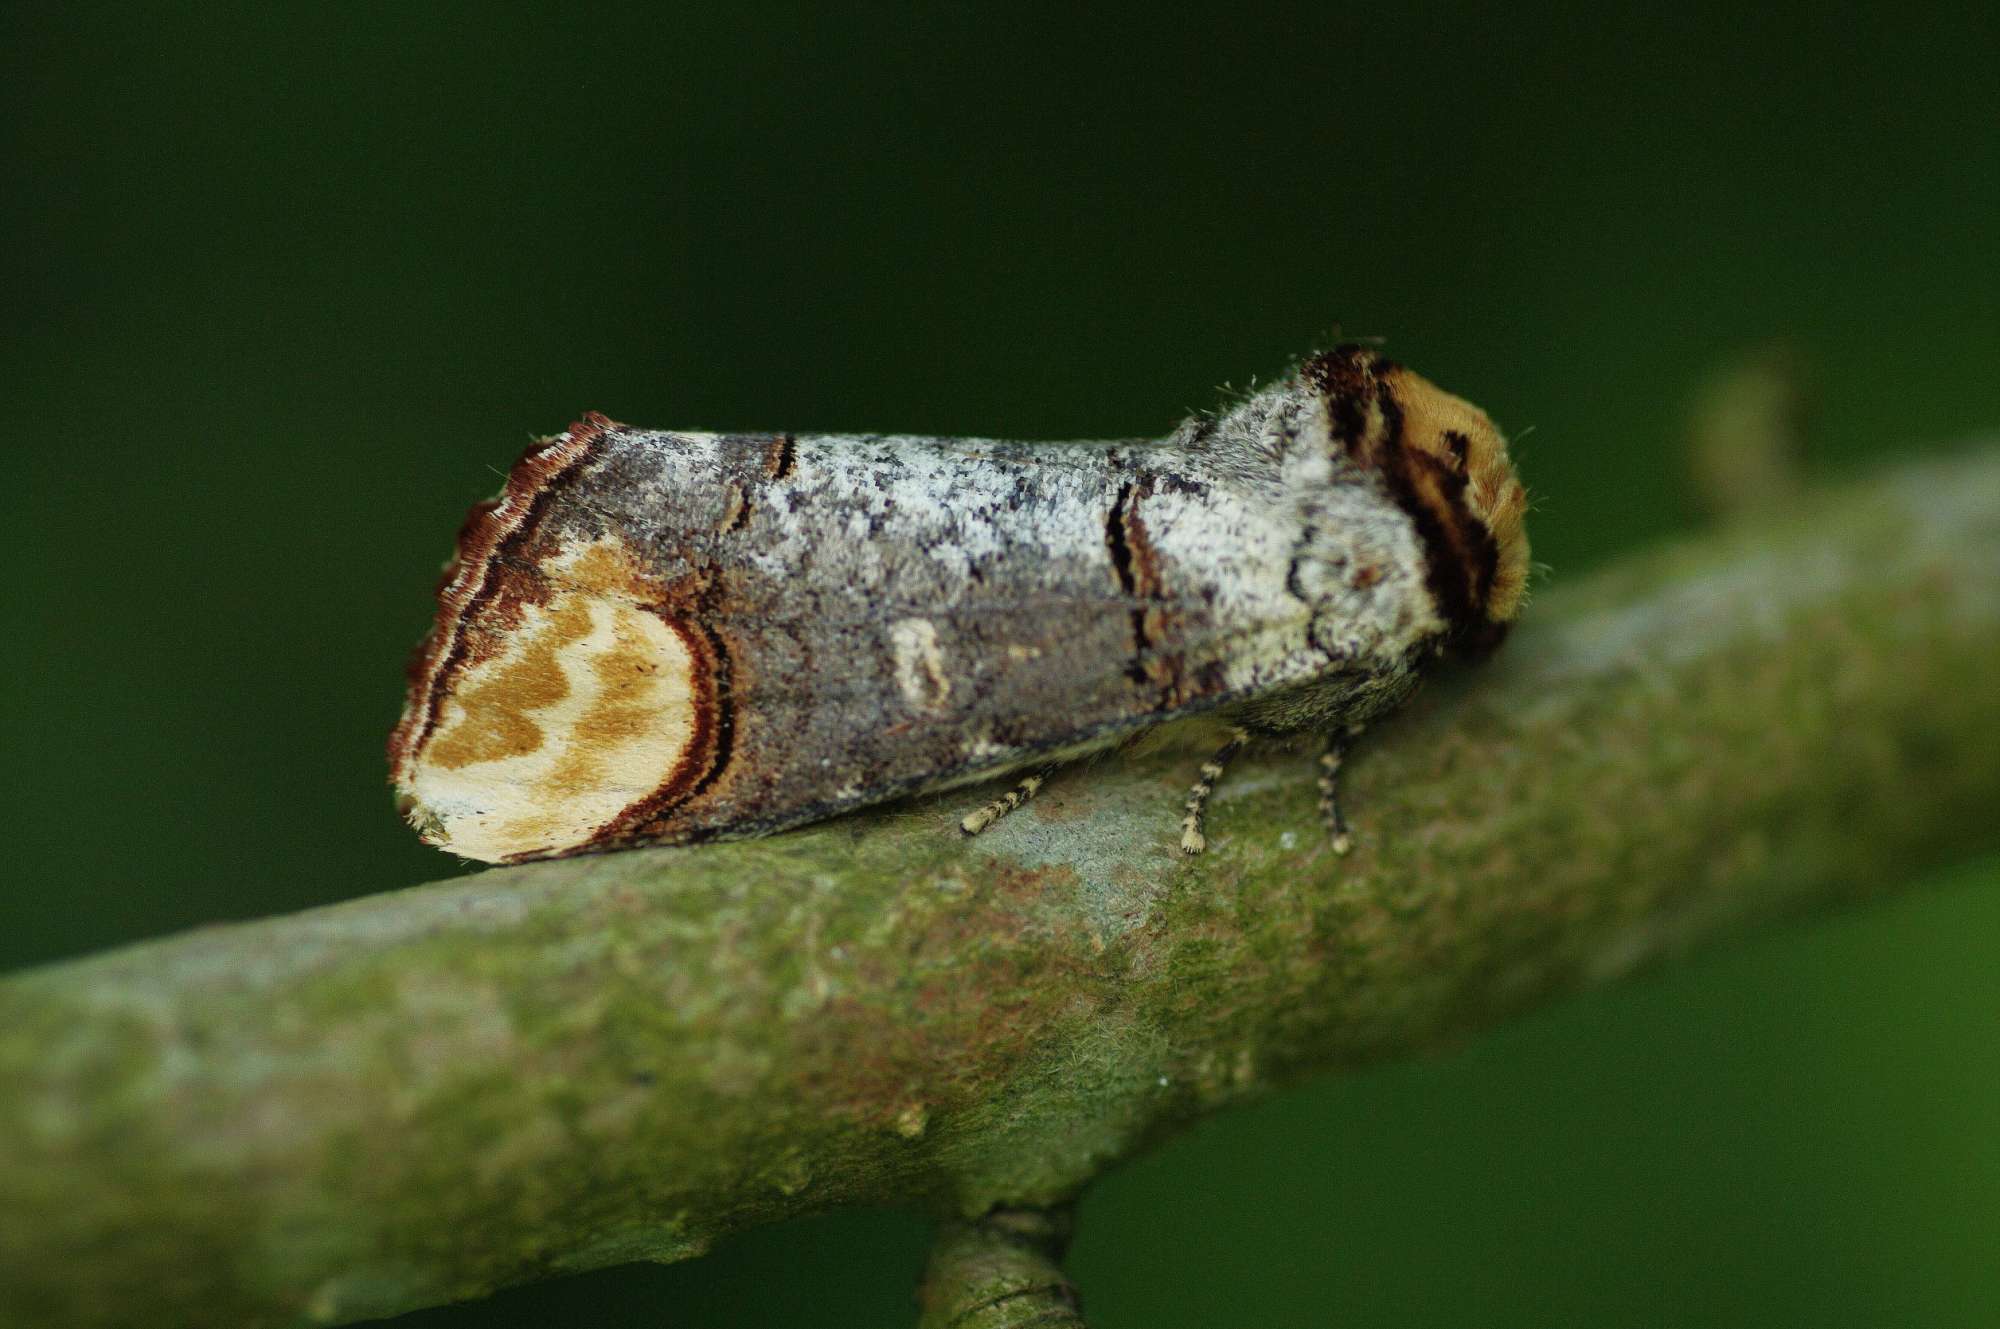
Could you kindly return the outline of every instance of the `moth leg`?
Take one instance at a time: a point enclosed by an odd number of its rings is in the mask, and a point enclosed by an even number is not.
[[[1338,795],[1338,777],[1347,750],[1362,731],[1362,725],[1350,725],[1327,737],[1326,745],[1319,759],[1320,775],[1318,780],[1320,816],[1330,838],[1331,846],[1336,855],[1346,855],[1352,848],[1352,837],[1340,807]]]
[[[1202,827],[1206,803],[1230,761],[1250,738],[1248,731],[1239,727],[1233,729],[1228,740],[1201,766],[1199,776],[1184,806],[1185,812],[1182,821],[1181,850],[1184,855],[1193,856],[1205,851],[1207,843]]]
[[[964,817],[959,825],[962,833],[968,836],[977,835],[1030,800],[1057,767],[1049,764],[1023,779],[1007,793]]]

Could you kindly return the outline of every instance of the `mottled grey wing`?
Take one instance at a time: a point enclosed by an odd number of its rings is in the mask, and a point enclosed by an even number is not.
[[[1242,637],[1270,616],[1231,599],[1230,552],[1200,553],[1207,521],[1247,545],[1240,501],[1145,445],[938,444],[894,437],[733,436],[633,431],[595,418],[530,452],[510,476],[506,492],[470,520],[440,598],[439,623],[413,670],[412,701],[390,747],[409,815],[435,843],[494,862],[638,843],[755,833],[1109,738],[1227,695]]]
[[[1223,695],[1220,649],[1201,650],[1219,631],[1198,577],[1167,578],[1142,514],[1159,477],[1131,464],[1143,451],[1098,445],[952,447],[895,438],[628,436],[581,491],[672,589],[666,609],[693,620],[712,660],[715,749],[702,774],[632,827],[642,837],[764,830],[1124,732]]]

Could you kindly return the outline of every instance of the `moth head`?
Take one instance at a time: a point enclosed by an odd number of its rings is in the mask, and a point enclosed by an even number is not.
[[[1525,531],[1526,495],[1509,456],[1504,436],[1482,410],[1366,347],[1346,345],[1313,357],[1300,367],[1300,381],[1321,397],[1334,446],[1380,479],[1414,523],[1425,548],[1429,585],[1456,647],[1476,654],[1497,644],[1521,609],[1529,567],[1529,547]]]

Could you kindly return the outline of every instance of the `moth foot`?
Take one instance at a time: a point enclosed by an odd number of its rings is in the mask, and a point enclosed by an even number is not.
[[[1344,732],[1329,737],[1319,760],[1319,815],[1328,835],[1332,851],[1338,856],[1346,856],[1353,849],[1353,840],[1340,806],[1338,779],[1347,749],[1362,730],[1360,725],[1351,725]]]
[[[1228,740],[1200,767],[1199,776],[1184,805],[1180,851],[1187,856],[1197,856],[1205,851],[1208,844],[1202,828],[1207,803],[1229,762],[1250,738],[1248,731],[1239,727],[1231,730]]]
[[[1045,782],[1051,768],[1047,768],[1021,780],[1016,786],[1005,794],[964,817],[960,823],[960,831],[967,836],[974,836],[986,830],[993,824],[1029,801]]]

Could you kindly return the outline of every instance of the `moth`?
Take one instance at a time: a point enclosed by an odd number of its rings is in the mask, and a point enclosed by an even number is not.
[[[1321,813],[1339,851],[1349,843],[1334,784],[1343,750],[1361,727],[1405,698],[1434,660],[1491,651],[1518,613],[1527,576],[1526,499],[1501,434],[1483,412],[1366,347],[1343,346],[1302,361],[1288,377],[1154,441],[1035,443],[881,435],[701,433],[636,429],[594,414],[528,450],[494,499],[472,509],[439,587],[437,621],[411,664],[407,703],[388,745],[400,808],[426,841],[470,859],[512,863],[644,844],[759,835],[907,794],[1029,770],[1013,791],[964,817],[962,830],[977,834],[1034,794],[1050,768],[1173,718],[1214,711],[1231,729],[1182,807],[1180,849],[1202,852],[1206,803],[1229,758],[1254,736],[1322,734]]]

